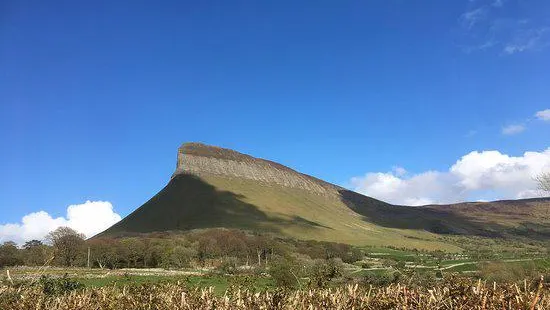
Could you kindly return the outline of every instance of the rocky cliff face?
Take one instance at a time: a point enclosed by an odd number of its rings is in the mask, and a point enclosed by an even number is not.
[[[336,196],[340,188],[334,185],[301,173],[279,164],[266,160],[260,159],[231,150],[198,143],[185,143],[178,150],[177,166],[173,176],[184,173],[198,176],[211,175],[222,176],[232,178],[241,178],[248,179],[263,183],[267,185],[276,185],[306,190],[314,194]]]

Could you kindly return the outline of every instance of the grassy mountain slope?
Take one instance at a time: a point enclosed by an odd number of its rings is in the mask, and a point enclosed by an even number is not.
[[[176,172],[166,187],[155,196],[121,221],[105,231],[102,235],[112,235],[166,231],[175,231],[219,227],[235,228],[271,232],[296,238],[340,242],[358,245],[392,246],[432,250],[437,249],[452,251],[460,250],[458,246],[444,242],[439,236],[449,234],[488,236],[506,238],[522,235],[539,240],[549,237],[550,218],[548,214],[550,207],[550,200],[546,199],[505,202],[416,207],[394,206],[294,171],[279,164],[255,158],[233,151],[197,144],[180,147]]]
[[[174,177],[166,187],[154,197],[124,219],[107,230],[104,234],[186,230],[217,227],[237,228],[251,230],[268,231],[302,239],[310,239],[341,242],[360,245],[388,245],[414,247],[418,248],[455,250],[458,248],[437,241],[437,235],[424,231],[412,229],[398,229],[377,225],[364,220],[362,216],[349,209],[343,202],[336,200],[328,200],[324,197],[310,194],[295,189],[278,186],[267,186],[247,179],[234,179],[216,176],[203,177],[181,174]]]

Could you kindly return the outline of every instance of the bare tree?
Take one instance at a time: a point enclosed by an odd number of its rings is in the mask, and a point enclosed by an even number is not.
[[[539,189],[545,192],[550,192],[550,172],[545,172],[547,173],[542,173],[536,177],[536,180],[538,184]]]
[[[66,266],[71,266],[77,257],[84,244],[84,235],[68,227],[59,227],[54,231],[50,232],[45,238],[54,246],[55,250],[56,256],[60,258]]]

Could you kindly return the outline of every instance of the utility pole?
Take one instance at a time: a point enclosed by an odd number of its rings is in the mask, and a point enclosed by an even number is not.
[[[87,268],[90,268],[90,247],[88,247],[87,260]]]

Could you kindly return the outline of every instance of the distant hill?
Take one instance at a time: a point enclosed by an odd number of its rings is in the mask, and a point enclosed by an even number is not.
[[[390,246],[424,249],[460,250],[458,246],[444,241],[440,236],[451,234],[509,238],[527,238],[531,240],[550,240],[550,199],[537,199],[413,207],[392,205],[301,173],[274,162],[256,158],[232,150],[196,143],[185,143],[178,150],[176,170],[168,184],[156,195],[121,221],[106,230],[100,236],[113,236],[137,233],[172,231],[185,231],[195,229],[221,227],[270,232],[290,237],[347,243],[357,245]]]

